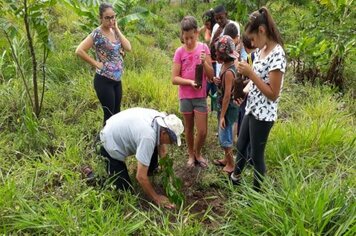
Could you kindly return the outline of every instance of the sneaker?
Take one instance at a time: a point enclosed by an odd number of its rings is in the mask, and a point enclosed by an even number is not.
[[[233,173],[231,173],[230,178],[231,181],[233,185],[240,185],[241,181],[241,177],[239,175],[237,176]]]

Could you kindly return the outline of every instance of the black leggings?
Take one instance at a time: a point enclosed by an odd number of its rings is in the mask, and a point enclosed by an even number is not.
[[[133,190],[131,180],[129,176],[128,170],[126,165],[125,162],[114,159],[113,159],[105,149],[104,147],[101,147],[101,155],[107,158],[108,159],[107,166],[107,171],[111,179],[112,178],[113,178],[113,182],[117,189],[124,190]],[[159,148],[155,147],[148,170],[148,175],[151,175],[158,167],[158,149]]]
[[[120,112],[121,103],[122,95],[122,86],[121,81],[115,81],[104,76],[100,75],[96,73],[94,79],[94,87],[98,98],[101,104],[103,109],[104,115],[103,125],[105,125],[106,120],[110,118],[113,115],[119,112]]]
[[[238,137],[237,148],[237,162],[235,166],[234,175],[240,175],[245,166],[247,159],[247,150],[250,143],[251,149],[251,153],[249,154],[252,160],[254,167],[254,189],[258,191],[260,188],[260,184],[263,180],[263,176],[265,175],[266,169],[264,157],[264,153],[267,140],[269,134],[274,122],[262,121],[257,120],[253,115],[249,114],[244,116],[241,126],[240,132]]]

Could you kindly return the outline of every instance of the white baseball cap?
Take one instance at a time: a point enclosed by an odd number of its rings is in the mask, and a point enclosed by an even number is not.
[[[184,127],[182,121],[176,115],[172,114],[171,114],[164,117],[158,117],[157,120],[158,125],[159,125],[162,127],[166,128],[173,133],[176,137],[176,141],[178,146],[182,145],[181,144],[181,139],[180,135],[183,133],[184,129]]]

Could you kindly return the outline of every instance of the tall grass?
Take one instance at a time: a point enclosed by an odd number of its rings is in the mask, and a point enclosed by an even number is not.
[[[217,231],[229,235],[241,234],[252,235],[354,235],[356,229],[355,174],[355,159],[356,155],[354,125],[354,117],[346,111],[338,108],[343,101],[335,99],[332,91],[325,87],[306,87],[293,85],[299,88],[294,91],[286,91],[285,97],[304,101],[294,105],[294,109],[286,120],[277,122],[272,130],[266,153],[268,171],[263,193],[257,193],[251,189],[251,178],[245,177],[241,188],[233,189],[229,204],[231,212],[226,224]],[[299,89],[303,89],[308,97],[292,97],[297,94]],[[290,103],[287,98],[286,103]],[[286,105],[282,103],[282,108]]]
[[[222,227],[223,234],[270,235],[353,235],[355,232],[355,218],[356,214],[355,193],[351,186],[345,186],[344,180],[340,179],[341,172],[338,168],[333,173],[320,178],[315,178],[314,175],[315,170],[311,170],[309,175],[303,175],[302,171],[291,163],[287,161],[281,163],[280,176],[278,182],[266,181],[265,186],[265,192],[261,194],[253,191],[251,188],[243,188],[238,191],[234,191],[232,195],[229,203],[231,211],[231,217],[227,220],[227,224]]]
[[[280,105],[280,118],[272,129],[266,151],[267,175],[264,184],[264,192],[258,193],[252,190],[252,170],[247,168],[243,175],[243,184],[239,187],[232,186],[223,180],[220,173],[212,166],[197,175],[195,192],[216,189],[223,197],[224,213],[217,214],[210,205],[203,212],[194,212],[194,204],[184,204],[178,209],[170,211],[148,204],[142,195],[114,191],[110,185],[89,187],[83,179],[80,172],[81,166],[89,164],[98,176],[106,177],[104,160],[94,150],[94,139],[102,126],[102,111],[92,86],[93,72],[86,64],[74,57],[73,51],[76,45],[83,37],[82,33],[78,34],[73,26],[68,26],[68,30],[54,37],[58,53],[49,60],[50,74],[47,85],[42,116],[37,120],[27,108],[27,104],[21,81],[15,78],[0,81],[0,234],[98,235],[322,235],[354,235],[356,231],[355,174],[355,103],[352,96],[336,96],[335,91],[327,86],[314,87],[307,85],[293,84],[291,74],[287,75]],[[178,114],[177,86],[171,85],[171,67],[173,51],[180,43],[176,36],[177,31],[170,29],[171,35],[162,35],[161,43],[156,42],[154,36],[139,35],[132,37],[133,51],[125,57],[126,71],[123,78],[123,109],[135,106],[149,107]],[[216,122],[214,115],[209,115],[209,132],[204,152],[209,160],[220,158],[222,153],[215,136]],[[175,171],[185,172],[185,151],[182,147],[172,151]],[[184,9],[176,12],[172,9],[164,9],[172,17],[164,27],[172,27],[173,21],[185,14]],[[137,185],[134,176],[134,165],[129,165],[133,182]],[[155,179],[155,183],[159,184],[161,179]],[[218,199],[220,196],[205,196]],[[68,21],[61,19],[59,23]]]

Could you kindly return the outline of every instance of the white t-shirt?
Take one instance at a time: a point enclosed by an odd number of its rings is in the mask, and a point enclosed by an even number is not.
[[[237,28],[238,33],[238,37],[240,37],[240,28],[239,23],[236,22],[231,20],[228,20],[227,24],[225,25],[224,29],[221,33],[219,37],[223,36],[224,35],[225,27],[230,23],[234,23]],[[215,76],[219,76],[220,74],[221,68],[222,66],[223,65],[217,62],[216,63],[216,72]],[[212,31],[212,35],[211,40],[212,40],[216,32],[219,27],[219,24],[216,23],[213,27]],[[211,45],[211,42],[210,43]]]
[[[248,94],[245,114],[252,114],[257,120],[266,121],[275,121],[277,118],[277,112],[279,97],[274,101],[267,98],[257,87],[253,82]],[[253,69],[257,76],[263,80],[267,84],[269,84],[269,72],[275,70],[279,70],[283,73],[281,85],[281,91],[283,86],[284,74],[286,70],[286,60],[285,53],[281,45],[277,44],[272,50],[264,59],[260,59],[261,50],[256,50],[256,55],[253,64]]]
[[[238,33],[238,37],[240,37],[240,28],[239,23],[236,22],[231,20],[228,20],[227,24],[225,25],[224,29],[221,33],[219,37],[224,35],[224,31],[226,26],[230,23],[236,24],[235,25],[237,28]],[[219,23],[218,25],[217,22],[213,27],[212,32],[211,36],[212,35],[211,39],[212,39],[215,33],[219,27]]]
[[[135,155],[137,160],[145,166],[149,166],[154,149],[158,144],[159,126],[153,121],[156,116],[164,116],[166,115],[153,109],[139,108],[131,108],[114,115],[107,120],[105,126],[100,133],[100,138],[105,149],[110,155],[114,159],[125,161],[126,157],[133,155]]]

